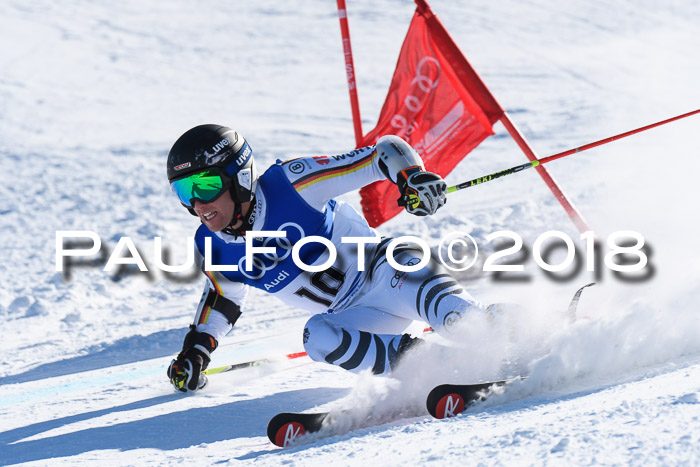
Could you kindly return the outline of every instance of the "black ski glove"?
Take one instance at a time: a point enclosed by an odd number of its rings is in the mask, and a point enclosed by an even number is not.
[[[184,342],[182,350],[176,359],[172,360],[167,372],[170,381],[176,389],[183,392],[194,391],[201,389],[207,384],[207,378],[202,372],[207,368],[210,361],[210,353],[215,350],[218,344],[216,340],[208,334],[197,332],[192,325],[191,329],[186,336]]]
[[[447,186],[444,180],[439,175],[418,169],[407,173],[403,173],[399,174],[397,184],[401,192],[401,196],[398,200],[398,205],[404,207],[406,211],[414,215],[423,216],[435,214],[436,211],[446,203]]]

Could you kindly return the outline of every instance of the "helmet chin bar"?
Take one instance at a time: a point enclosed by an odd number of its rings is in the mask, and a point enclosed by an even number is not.
[[[235,225],[241,217],[242,216],[241,211],[242,211],[242,207],[240,203],[236,202],[235,205],[235,209],[232,218],[231,222],[228,225],[228,227],[232,227],[232,225]]]
[[[232,220],[227,227],[222,230],[226,234],[232,235],[236,238],[245,235],[245,232],[251,229],[254,221],[251,222],[251,218],[250,214],[252,209],[254,209],[255,201],[255,196],[249,203],[245,214],[243,211],[243,203],[237,203]],[[232,227],[235,225],[240,221],[240,225],[236,228]]]

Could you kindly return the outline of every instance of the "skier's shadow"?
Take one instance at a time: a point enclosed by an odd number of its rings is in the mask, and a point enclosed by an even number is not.
[[[10,464],[43,460],[52,458],[74,456],[88,451],[112,449],[122,451],[147,448],[172,450],[243,437],[265,436],[267,421],[279,411],[302,411],[345,396],[349,390],[334,388],[315,388],[283,392],[256,399],[240,401],[211,407],[195,408],[107,426],[103,426],[27,441],[19,440],[72,424],[106,415],[151,407],[174,401],[183,396],[176,394],[164,395],[115,407],[80,414],[18,428],[0,434],[0,445],[2,449],[2,463]]]
[[[186,329],[175,329],[157,332],[147,336],[132,336],[120,339],[109,345],[101,345],[89,347],[86,355],[46,363],[20,374],[0,377],[0,385],[23,383],[63,376],[125,364],[139,362],[145,360],[170,356],[177,354],[181,346],[182,336],[186,333]],[[154,347],[153,342],[159,343]],[[132,350],[139,349],[138,353]]]

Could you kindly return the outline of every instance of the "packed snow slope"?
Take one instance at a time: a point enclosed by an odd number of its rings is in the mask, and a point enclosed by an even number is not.
[[[199,224],[178,204],[165,179],[165,159],[171,143],[188,128],[204,122],[233,126],[249,140],[261,168],[280,158],[344,153],[354,145],[335,2],[152,2],[4,1],[0,4],[0,248],[0,464],[102,463],[108,465],[251,463],[264,465],[413,464],[693,465],[700,459],[700,265],[697,242],[700,157],[700,117],[693,117],[551,163],[547,167],[594,230],[605,256],[610,233],[632,229],[645,237],[649,262],[642,274],[617,276],[601,262],[594,273],[585,272],[585,243],[534,170],[452,194],[446,207],[428,220],[401,215],[379,228],[381,235],[416,234],[434,246],[453,230],[470,233],[487,254],[495,249],[486,236],[505,229],[519,233],[527,250],[509,258],[525,264],[525,271],[498,277],[475,269],[459,278],[484,303],[516,302],[525,308],[492,327],[475,318],[464,323],[464,340],[447,355],[421,355],[392,379],[357,375],[303,358],[282,364],[212,376],[208,389],[189,398],[171,390],[164,371],[179,348],[201,293],[202,280],[176,280],[159,273],[118,275],[101,270],[120,237],[130,236],[151,266],[154,236],[173,248],[173,261],[183,259],[185,240]],[[541,157],[695,109],[700,108],[700,3],[691,0],[649,1],[431,1],[431,5],[457,43]],[[414,6],[409,0],[347,2],[365,132],[372,128],[379,113]],[[306,313],[254,290],[242,318],[214,355],[212,367],[299,351]],[[431,385],[446,382],[474,382],[517,373],[531,376],[453,420],[431,420],[422,404]],[[287,450],[274,447],[265,436],[266,421],[277,412],[318,408],[349,409],[340,424]],[[495,134],[474,151],[446,178],[450,185],[525,162],[524,156],[499,124]],[[574,238],[582,268],[550,278],[532,260],[535,239],[552,229]],[[101,237],[104,256],[71,269],[69,276],[55,271],[56,231],[90,230]],[[577,322],[569,325],[562,315],[575,288],[592,280],[598,283],[584,292]],[[357,192],[342,198],[360,207]]]

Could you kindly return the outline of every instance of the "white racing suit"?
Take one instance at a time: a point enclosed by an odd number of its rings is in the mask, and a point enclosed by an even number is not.
[[[253,246],[275,248],[274,252],[254,253],[252,270],[248,271],[245,259],[245,239],[220,232],[213,233],[201,224],[194,240],[199,254],[204,257],[208,237],[211,242],[210,265],[236,265],[238,271],[205,271],[207,284],[195,318],[196,330],[210,335],[219,340],[230,331],[245,302],[249,287],[253,286],[273,294],[283,301],[314,313],[305,326],[303,336],[305,350],[312,359],[326,362],[357,372],[370,368],[376,374],[388,374],[396,363],[403,331],[415,320],[423,321],[440,333],[449,334],[450,324],[466,313],[483,311],[482,305],[477,302],[448,274],[434,263],[415,272],[399,272],[386,261],[385,250],[391,238],[381,239],[360,214],[349,204],[337,201],[332,198],[385,178],[378,166],[374,145],[344,155],[301,158],[273,165],[259,178],[254,205],[249,216],[254,216],[252,231],[285,231],[286,238],[254,237]],[[330,267],[318,272],[304,272],[292,259],[292,246],[307,236],[320,236],[333,243],[338,256]],[[309,266],[324,264],[329,257],[329,248],[314,241],[299,248],[299,258]],[[411,265],[418,263],[423,254],[406,245],[395,248],[394,254],[397,263]],[[238,314],[231,319],[231,306],[222,313],[216,299],[222,295]],[[363,244],[342,242],[342,237],[361,237],[370,239]]]

